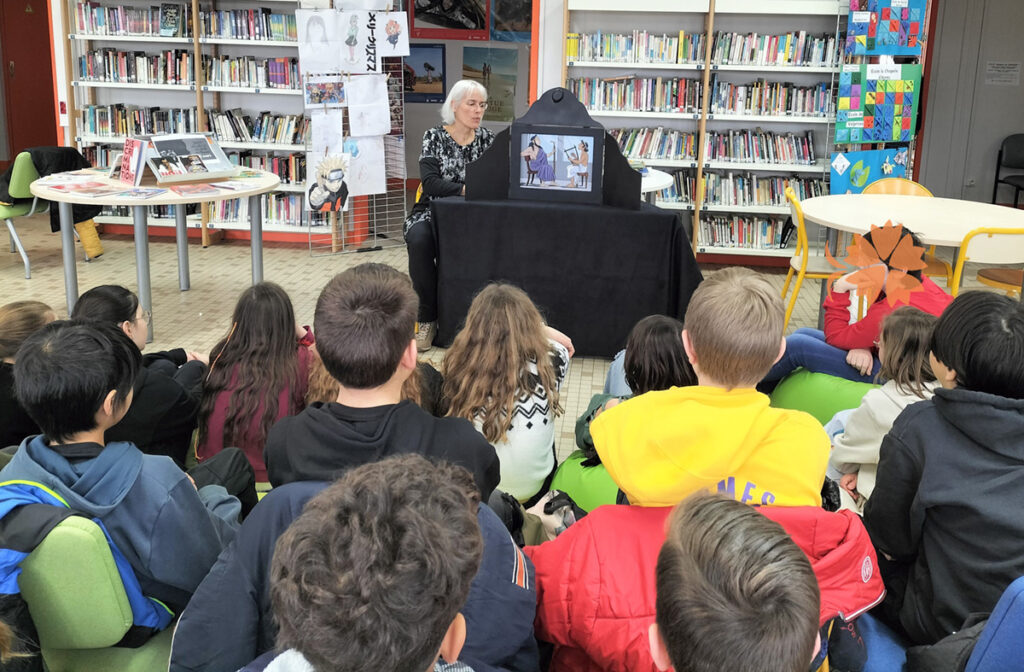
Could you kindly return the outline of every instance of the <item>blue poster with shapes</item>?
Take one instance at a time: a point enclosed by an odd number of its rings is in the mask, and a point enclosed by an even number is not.
[[[847,55],[881,55],[920,56],[925,38],[925,21],[927,13],[927,0],[851,0],[845,49]]]
[[[836,153],[832,154],[830,177],[830,194],[835,195],[840,194],[861,193],[867,185],[884,178],[906,177],[908,158],[908,148],[902,148]]]
[[[909,142],[915,135],[922,66],[914,64],[856,64],[843,66],[839,80],[835,143]]]

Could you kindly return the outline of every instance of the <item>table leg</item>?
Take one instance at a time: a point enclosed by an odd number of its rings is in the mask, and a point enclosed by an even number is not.
[[[823,305],[828,294],[827,290],[828,284],[828,280],[821,280],[820,296],[818,308],[818,319],[817,328],[823,331],[824,323],[824,314]],[[834,251],[837,250],[839,234],[836,229],[826,228],[826,239],[825,244],[828,250],[836,256]]]
[[[644,194],[645,199],[648,204],[655,205],[656,203],[656,196],[657,192],[651,191]]]
[[[79,294],[78,289],[77,269],[75,255],[74,223],[71,203],[61,202],[58,204],[61,233],[62,253],[65,281],[65,286],[68,316],[72,313]]]
[[[154,330],[153,326],[154,320],[152,316],[152,294],[150,278],[148,239],[147,207],[142,205],[132,206],[134,229],[134,237],[138,292],[140,303],[144,310],[149,311],[151,318],[148,325],[147,343],[152,342]]]
[[[178,262],[179,285],[180,291],[188,291],[190,287],[189,256],[188,245],[186,211],[187,207],[183,204],[174,206],[175,214],[176,238]]]
[[[249,202],[251,238],[252,281],[255,284],[263,281],[263,252],[262,229],[261,195],[254,195],[249,197]]]

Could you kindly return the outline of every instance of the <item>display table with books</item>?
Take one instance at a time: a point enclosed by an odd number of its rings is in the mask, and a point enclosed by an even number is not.
[[[186,205],[193,203],[250,198],[252,277],[254,284],[263,279],[262,220],[259,196],[276,188],[281,180],[274,173],[256,170],[245,170],[228,180],[200,183],[134,186],[108,176],[108,169],[86,169],[67,173],[60,173],[40,178],[31,184],[31,193],[41,199],[57,203],[59,208],[67,306],[70,315],[79,296],[71,204],[80,203],[130,208],[133,216],[138,287],[138,295],[143,308],[152,312],[147,220],[147,206],[174,206],[179,273],[179,286],[182,291],[189,289],[189,278],[186,221]],[[153,336],[153,321],[149,325],[149,341]]]

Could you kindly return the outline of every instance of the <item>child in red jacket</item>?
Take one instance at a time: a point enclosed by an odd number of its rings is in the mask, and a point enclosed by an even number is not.
[[[877,356],[877,345],[883,319],[899,306],[908,305],[938,317],[953,298],[918,270],[907,270],[906,274],[920,282],[920,288],[910,292],[906,301],[897,301],[890,305],[884,290],[880,293],[876,301],[869,306],[863,318],[850,324],[851,292],[857,288],[849,279],[850,273],[837,280],[823,305],[825,313],[824,331],[807,328],[798,329],[786,339],[786,352],[764,378],[763,383],[771,384],[777,382],[799,367],[855,381],[872,383],[881,366]],[[885,264],[887,283],[893,270],[900,271],[892,257],[900,251],[902,240],[908,237],[923,254],[923,249],[914,234],[906,229],[900,229],[898,242],[885,254],[878,250],[881,264]],[[882,247],[881,239],[876,245],[872,240],[872,232],[862,237],[873,248]]]

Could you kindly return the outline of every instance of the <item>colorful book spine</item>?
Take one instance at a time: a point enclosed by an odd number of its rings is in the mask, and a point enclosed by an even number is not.
[[[685,113],[695,114],[700,111],[702,83],[699,79],[623,76],[611,78],[582,77],[568,80],[567,86],[587,108],[593,111],[611,110],[616,111]]]
[[[714,215],[701,218],[698,234],[701,245],[706,247],[748,249],[778,249],[782,247],[782,237],[785,220],[777,217]]]

